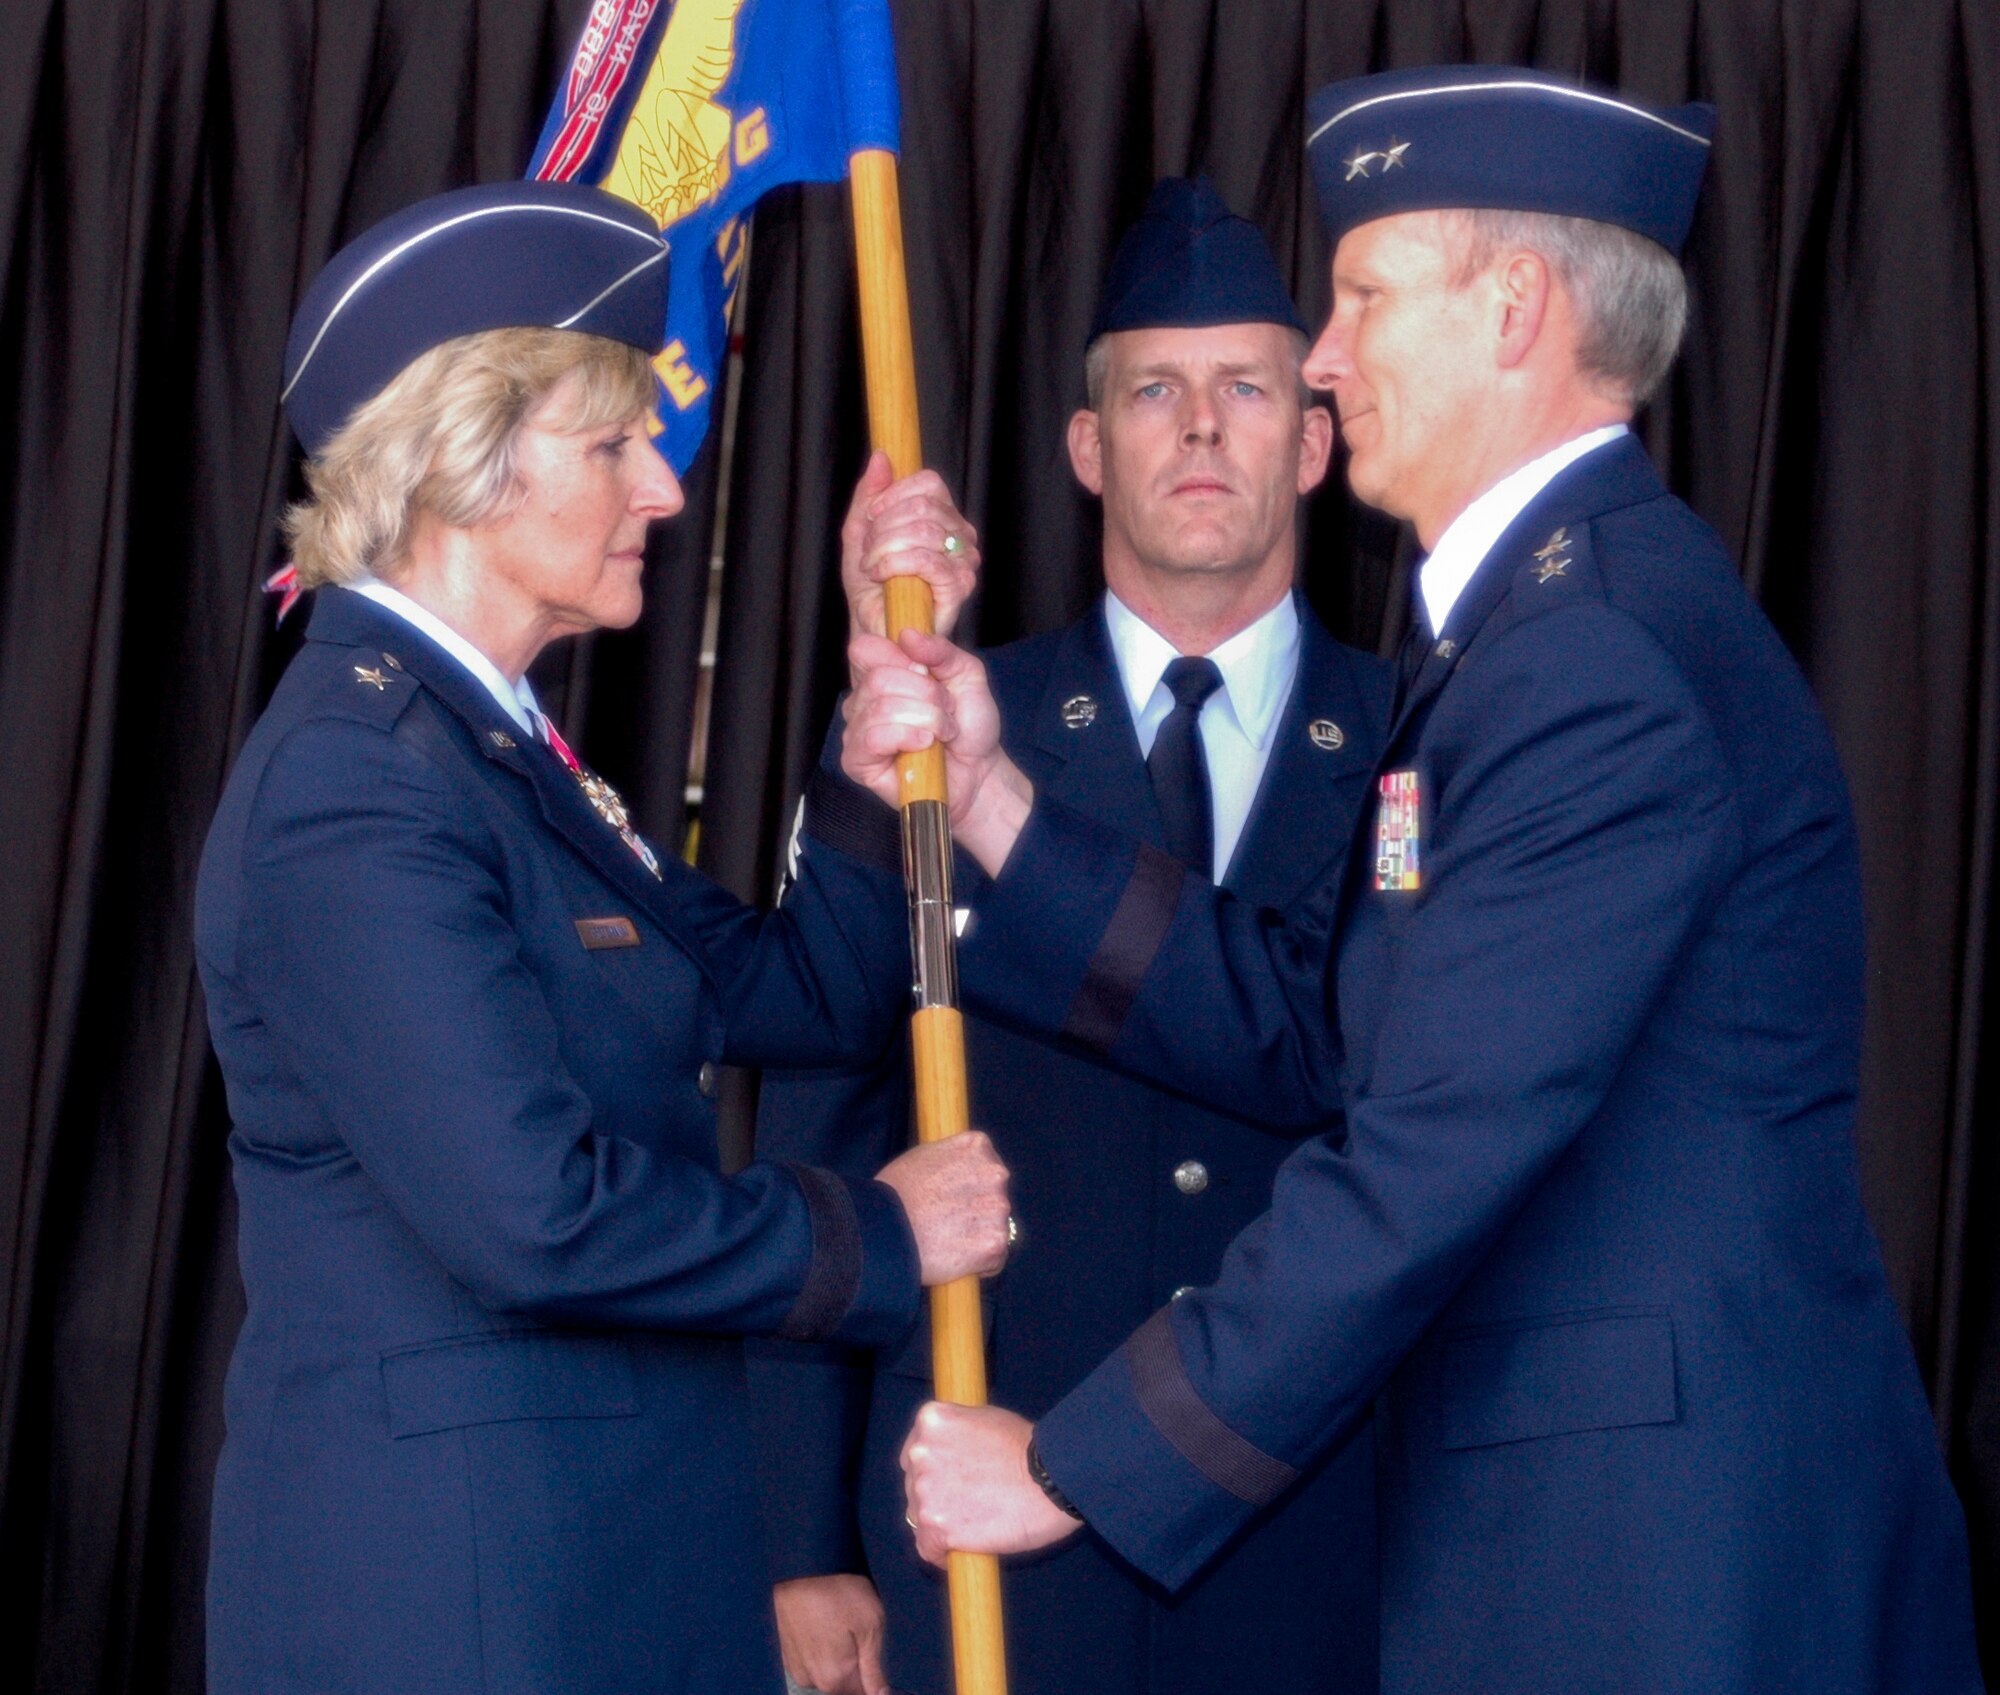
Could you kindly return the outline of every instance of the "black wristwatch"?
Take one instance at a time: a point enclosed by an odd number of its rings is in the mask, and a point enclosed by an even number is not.
[[[1084,1516],[1066,1496],[1052,1478],[1041,1457],[1035,1439],[1031,1436],[1026,1452],[1026,1462],[1031,1478],[1057,1508],[1080,1523],[1084,1521]]]

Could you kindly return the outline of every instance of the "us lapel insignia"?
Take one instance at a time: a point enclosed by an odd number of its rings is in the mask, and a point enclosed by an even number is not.
[[[1073,731],[1083,730],[1093,724],[1098,714],[1099,708],[1097,701],[1087,694],[1079,694],[1065,701],[1060,709],[1062,719],[1066,727]]]
[[[1378,780],[1379,799],[1376,828],[1377,853],[1374,886],[1377,891],[1413,891],[1420,888],[1420,793],[1418,773],[1412,769],[1384,773]]]
[[[497,729],[489,730],[490,740],[495,747],[504,750],[512,750],[517,746],[516,742],[507,732]]]
[[[1341,727],[1330,719],[1320,718],[1312,721],[1308,727],[1308,735],[1314,746],[1324,751],[1336,751],[1343,746],[1346,738]]]
[[[387,679],[382,670],[356,664],[353,669],[358,682],[374,686],[379,692],[386,689]]]
[[[1564,575],[1570,562],[1569,551],[1572,545],[1565,526],[1557,529],[1546,544],[1532,556],[1540,562],[1533,572],[1539,582],[1545,584],[1553,578]]]

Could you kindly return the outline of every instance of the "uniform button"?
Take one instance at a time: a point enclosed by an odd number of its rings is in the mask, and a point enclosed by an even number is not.
[[[1189,1285],[1178,1286],[1172,1293],[1171,1300],[1176,1302],[1193,1292],[1195,1286]]]
[[[712,1062],[704,1061],[699,1068],[697,1076],[697,1088],[703,1096],[712,1098],[716,1095],[718,1084],[718,1069]]]
[[[1197,1195],[1205,1190],[1209,1182],[1209,1173],[1204,1164],[1197,1160],[1189,1159],[1179,1164],[1173,1171],[1173,1179],[1177,1188],[1185,1195]]]

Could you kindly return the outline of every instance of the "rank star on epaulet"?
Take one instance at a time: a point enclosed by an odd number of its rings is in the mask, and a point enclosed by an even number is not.
[[[1572,546],[1565,526],[1557,529],[1546,544],[1535,552],[1533,557],[1541,562],[1535,569],[1534,574],[1538,582],[1545,584],[1553,578],[1564,575],[1570,562],[1569,551]]]
[[[386,689],[388,678],[379,668],[366,667],[358,664],[353,667],[357,682],[374,686],[379,692]]]

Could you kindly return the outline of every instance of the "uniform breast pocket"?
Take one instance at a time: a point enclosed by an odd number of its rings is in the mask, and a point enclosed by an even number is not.
[[[1469,1449],[1581,1432],[1674,1423],[1679,1417],[1674,1330],[1667,1307],[1634,1307],[1568,1313],[1479,1327],[1444,1338],[1437,1360],[1440,1447],[1449,1450]]]
[[[628,1344],[618,1337],[519,1330],[463,1337],[394,1351],[382,1356],[381,1367],[391,1436],[399,1438],[470,1426],[525,1420],[627,1418],[640,1412],[635,1370]]]

